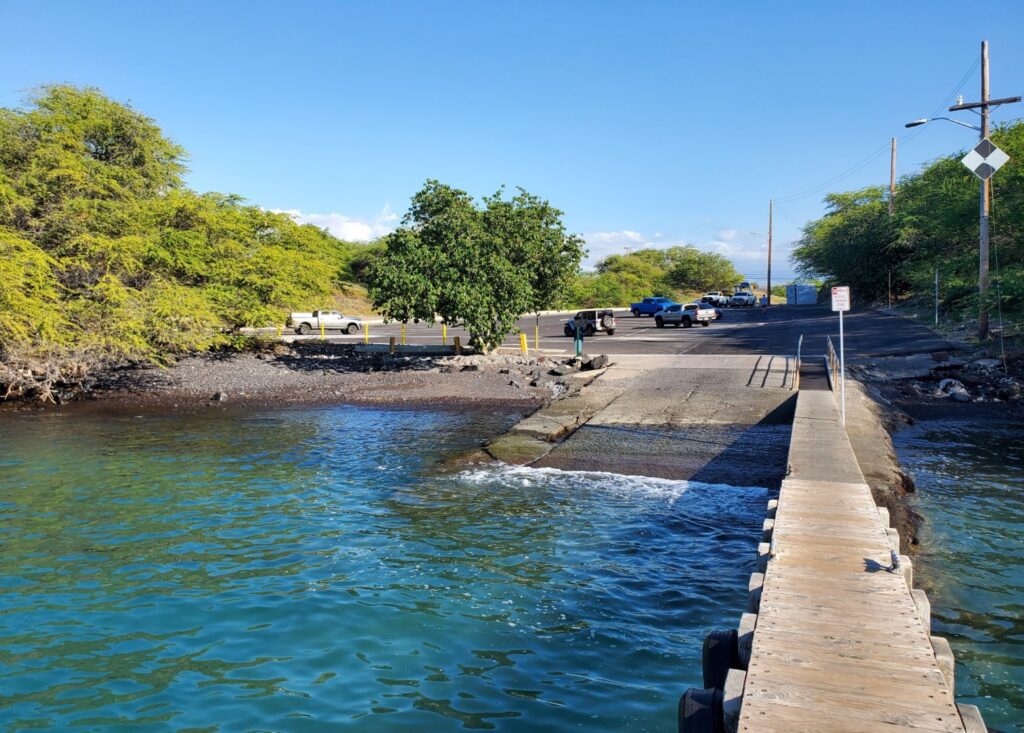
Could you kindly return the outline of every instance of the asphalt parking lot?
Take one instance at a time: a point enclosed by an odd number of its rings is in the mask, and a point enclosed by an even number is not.
[[[589,353],[630,354],[794,354],[799,336],[804,335],[803,353],[824,354],[826,334],[838,338],[838,318],[826,305],[811,306],[783,306],[723,309],[723,318],[706,328],[697,326],[691,328],[673,327],[657,328],[651,317],[634,318],[627,310],[616,311],[616,333],[610,336],[602,332],[584,341],[584,350]],[[845,315],[846,348],[848,357],[906,354],[945,350],[956,347],[922,325],[904,317],[869,309],[857,309]],[[570,314],[522,318],[517,326],[527,335],[530,350],[534,348],[534,329],[538,322],[541,351],[572,353],[573,339],[564,335],[563,327]],[[406,326],[406,344],[441,344],[442,325],[419,323]],[[387,344],[391,336],[401,340],[401,325],[370,324],[370,342]],[[350,336],[328,331],[327,340],[339,343],[363,343],[363,333]],[[469,334],[462,328],[450,327],[447,331],[447,344],[457,335],[467,344]],[[519,334],[515,332],[505,340],[504,347],[519,348]],[[286,330],[283,337],[287,340],[319,339],[319,335],[300,337]]]

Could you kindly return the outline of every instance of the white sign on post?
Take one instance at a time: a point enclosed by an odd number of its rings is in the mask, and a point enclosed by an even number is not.
[[[841,412],[842,423],[845,427],[845,371],[843,317],[843,311],[850,311],[850,288],[846,286],[832,287],[832,312],[839,312],[840,370]]]
[[[841,312],[850,310],[850,288],[847,286],[839,286],[831,288],[831,303],[833,312]]]

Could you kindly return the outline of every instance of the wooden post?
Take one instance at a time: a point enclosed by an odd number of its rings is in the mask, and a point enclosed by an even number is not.
[[[980,304],[978,338],[982,341],[988,338],[989,314],[985,300],[989,285],[989,245],[990,235],[989,228],[990,206],[989,185],[987,180],[982,180],[980,186],[979,286]],[[989,79],[988,42],[983,40],[981,51],[981,123],[980,137],[982,141],[988,137],[989,129]]]
[[[770,200],[769,217],[767,243],[768,247],[767,276],[766,305],[771,307],[771,276],[772,254],[773,222],[773,199]]]
[[[953,653],[947,640],[942,637],[930,636],[930,640],[933,650],[937,665],[945,680],[950,692],[955,694],[955,661]]]
[[[891,218],[894,214],[894,201],[895,191],[896,149],[897,141],[894,136],[891,140],[890,182],[889,192],[888,213]]]
[[[764,574],[759,572],[751,574],[748,586],[748,612],[758,614],[760,603],[763,587],[764,579]]]
[[[397,349],[396,344],[396,339],[393,335],[389,339],[389,354],[395,354]]]
[[[453,339],[454,347],[455,354],[460,355],[462,352],[461,340],[459,336],[455,336]]]

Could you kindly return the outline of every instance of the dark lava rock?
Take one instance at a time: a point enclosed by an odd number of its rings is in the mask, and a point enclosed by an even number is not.
[[[565,376],[573,373],[577,371],[576,365],[568,364],[560,364],[555,366],[548,371],[548,374],[555,376]]]
[[[963,383],[976,385],[984,383],[987,379],[985,375],[975,372],[968,371],[964,370],[960,375],[960,379]]]
[[[211,397],[211,401],[222,402],[227,401],[228,397],[226,393],[222,391],[218,391]]]
[[[466,372],[480,371],[480,366],[475,364],[469,364],[471,365],[466,365],[462,367],[461,371]]]

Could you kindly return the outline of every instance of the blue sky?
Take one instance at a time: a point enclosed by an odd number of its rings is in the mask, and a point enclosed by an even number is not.
[[[568,228],[585,236],[593,259],[630,248],[688,243],[731,256],[745,274],[760,281],[765,274],[764,239],[769,198],[779,199],[773,279],[789,276],[788,249],[804,222],[821,214],[823,193],[888,181],[888,141],[899,136],[898,174],[910,173],[932,158],[972,145],[972,132],[941,122],[906,131],[902,123],[937,111],[976,63],[982,38],[990,41],[993,97],[1024,94],[1024,1],[986,2],[700,2],[389,2],[20,2],[1,0],[5,61],[0,67],[0,106],[17,106],[32,87],[53,81],[92,85],[150,115],[191,154],[189,184],[196,189],[237,193],[262,207],[293,211],[344,236],[366,238],[389,230],[425,179],[434,177],[479,196],[519,185],[562,208]],[[995,122],[1024,117],[1024,104],[995,112]],[[960,90],[972,102],[980,93],[976,70]],[[818,187],[864,163],[859,169],[823,188]]]

